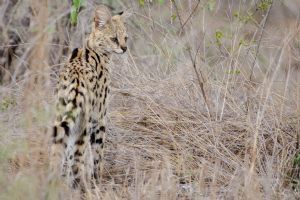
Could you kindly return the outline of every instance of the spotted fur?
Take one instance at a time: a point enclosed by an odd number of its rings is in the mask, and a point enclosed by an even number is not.
[[[93,156],[93,176],[98,182],[103,158],[103,147],[105,139],[106,126],[105,125],[105,119],[107,107],[107,99],[110,91],[109,87],[110,83],[109,68],[110,57],[112,53],[124,53],[128,47],[126,46],[127,36],[126,29],[124,25],[124,15],[120,14],[113,16],[107,7],[103,6],[98,6],[95,10],[91,33],[87,39],[84,47],[74,49],[68,62],[61,71],[57,87],[56,119],[53,127],[52,138],[50,170],[55,174],[65,174],[65,166],[71,165],[71,171],[72,183],[76,186],[86,187],[86,180],[84,179],[85,159],[85,153],[89,142],[90,142]]]

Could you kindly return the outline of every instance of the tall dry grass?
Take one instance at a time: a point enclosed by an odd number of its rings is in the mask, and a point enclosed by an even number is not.
[[[288,0],[285,5],[275,1],[273,5],[262,6],[266,1],[217,1],[201,1],[191,0],[159,3],[155,1],[140,6],[137,0],[115,1],[108,0],[103,2],[119,10],[130,7],[135,13],[128,22],[129,50],[125,55],[114,57],[112,67],[112,93],[108,118],[107,142],[105,146],[105,168],[101,184],[94,190],[90,190],[88,194],[91,199],[280,199],[299,199],[299,150],[300,112],[299,62],[299,29],[296,15],[292,8],[298,6],[297,0]],[[66,1],[29,0],[17,1],[1,0],[1,52],[12,52],[12,43],[8,41],[12,30],[21,40],[11,56],[11,68],[7,68],[7,54],[1,54],[1,69],[5,69],[6,81],[0,87],[0,199],[78,199],[78,192],[69,189],[63,182],[48,186],[48,159],[49,141],[54,111],[54,88],[58,72],[72,48],[81,46],[90,29],[91,12],[95,4],[103,1],[87,1],[86,6],[79,14],[78,24],[72,28],[69,19],[70,4]],[[29,25],[21,21],[29,18]]]

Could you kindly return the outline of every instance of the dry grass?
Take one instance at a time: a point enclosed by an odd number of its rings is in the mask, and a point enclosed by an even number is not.
[[[248,1],[249,6],[242,4],[237,0],[227,3],[215,1],[201,1],[196,10],[197,1],[177,1],[176,6],[167,1],[162,5],[156,3],[139,6],[136,0],[120,1],[103,1],[117,8],[132,7],[134,14],[128,23],[130,41],[128,54],[114,57],[112,68],[112,93],[109,113],[108,132],[105,155],[105,170],[101,185],[88,193],[91,199],[273,199],[299,199],[299,137],[300,125],[299,41],[299,29],[296,17],[284,15],[284,6],[275,2],[265,25],[263,26],[267,10],[261,10],[247,22],[247,11],[262,1]],[[86,8],[80,12],[78,25],[74,28],[69,25],[69,4],[58,0],[46,1],[31,0],[17,1],[1,0],[1,11],[1,66],[3,83],[0,87],[0,199],[78,199],[78,193],[69,189],[61,182],[48,187],[48,166],[49,136],[53,119],[54,87],[58,71],[72,48],[80,46],[89,30],[90,13],[95,2],[87,1]],[[3,64],[12,50],[8,29],[20,37],[17,49],[13,53],[10,68]],[[274,31],[275,23],[284,21],[280,26]],[[24,22],[25,17],[31,21],[28,27]],[[295,0],[288,0],[289,6],[293,3],[298,4]],[[273,16],[282,16],[281,21]]]

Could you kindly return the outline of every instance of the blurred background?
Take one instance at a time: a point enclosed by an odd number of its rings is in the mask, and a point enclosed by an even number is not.
[[[281,199],[300,199],[299,169],[300,165],[299,141],[300,133],[300,37],[299,29],[300,1],[296,0],[66,0],[0,0],[0,199],[78,199],[78,192],[69,189],[63,182],[48,186],[49,141],[54,115],[54,91],[59,71],[64,65],[73,48],[82,47],[91,29],[92,12],[96,4],[104,4],[111,7],[113,14],[129,9],[132,15],[126,22],[129,37],[127,54],[113,56],[111,69],[112,87],[108,116],[107,141],[105,145],[105,168],[100,186],[87,192],[92,199]]]

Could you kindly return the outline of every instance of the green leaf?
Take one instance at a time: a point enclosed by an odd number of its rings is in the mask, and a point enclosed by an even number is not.
[[[223,33],[220,31],[216,31],[215,35],[216,39],[222,39],[223,37]]]
[[[233,16],[237,18],[238,18],[240,17],[240,13],[238,11],[234,11],[236,12],[233,12]]]
[[[73,0],[73,7],[74,5],[76,9],[79,10],[80,7],[82,2],[80,1],[82,0]]]
[[[71,19],[71,24],[73,25],[77,23],[77,18],[78,16],[76,7],[73,5],[71,8],[71,17],[70,15]]]
[[[145,2],[145,0],[139,0],[139,2],[140,6],[144,6]]]
[[[258,9],[263,10],[261,11],[266,11],[271,5],[272,4],[272,0],[262,0],[258,5]]]
[[[221,46],[221,40],[224,36],[223,32],[222,32],[218,30],[218,31],[215,32],[215,36],[217,45],[220,46]]]
[[[8,97],[6,97],[3,99],[4,100],[0,102],[0,111],[5,112],[3,111],[7,111],[10,107],[12,107],[16,105],[16,101],[15,100]]]
[[[226,74],[237,75],[241,73],[241,71],[237,69],[238,70],[228,70],[227,69]]]
[[[77,19],[79,10],[80,10],[81,6],[84,6],[82,5],[86,3],[86,1],[84,0],[73,0],[72,2],[71,13],[71,17],[70,15],[71,20],[71,24],[73,25],[77,23]]]
[[[164,4],[165,0],[158,0],[159,4],[162,5]]]
[[[207,4],[207,7],[209,11],[213,11],[215,9],[216,1],[214,0],[209,0]]]
[[[299,166],[300,164],[300,154],[296,154],[294,158],[294,164]]]
[[[177,17],[176,13],[175,15],[174,13],[171,17],[172,20],[175,20]]]

